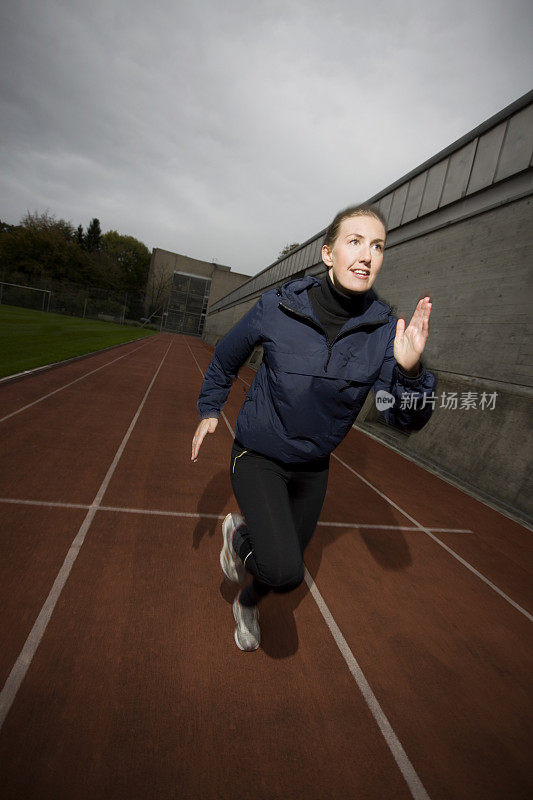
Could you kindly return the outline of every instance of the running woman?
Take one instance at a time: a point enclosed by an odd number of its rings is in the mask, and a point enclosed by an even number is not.
[[[295,279],[264,293],[254,306],[217,345],[198,396],[199,423],[192,442],[192,461],[196,461],[205,435],[214,433],[234,379],[257,345],[263,346],[263,359],[238,416],[230,462],[230,480],[241,511],[228,514],[222,523],[223,543],[219,561],[226,578],[239,585],[252,578],[236,595],[233,606],[236,645],[242,650],[256,650],[260,643],[258,603],[269,592],[288,593],[300,585],[304,577],[303,554],[314,532],[325,497],[331,453],[348,434],[370,390],[388,393],[384,417],[388,423],[406,432],[420,430],[430,418],[432,404],[423,400],[435,390],[435,376],[419,363],[427,340],[431,301],[427,296],[419,300],[408,327],[403,319],[397,319],[371,288],[382,266],[386,235],[386,222],[377,209],[363,204],[340,211],[326,231],[321,255],[328,272],[321,280],[311,275]],[[409,403],[400,403],[403,393],[411,395]]]

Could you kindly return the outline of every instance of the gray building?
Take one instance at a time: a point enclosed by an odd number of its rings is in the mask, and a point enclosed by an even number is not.
[[[206,314],[211,304],[249,279],[249,275],[231,272],[230,267],[213,262],[206,262],[155,247],[152,253],[146,292],[146,315],[154,314],[160,320],[162,315],[162,329],[173,332],[200,336],[203,332]]]
[[[419,297],[429,294],[433,301],[429,340],[422,360],[437,376],[433,420],[420,432],[407,436],[383,424],[370,395],[355,426],[512,516],[530,522],[533,511],[533,488],[530,469],[533,366],[530,305],[532,296],[533,92],[530,92],[368,200],[379,207],[389,223],[384,265],[374,286],[379,296],[409,321]],[[262,292],[300,274],[324,275],[321,251],[324,229],[287,255],[209,306],[203,338],[213,345],[251,308]],[[262,354],[255,352],[250,363],[257,364]]]

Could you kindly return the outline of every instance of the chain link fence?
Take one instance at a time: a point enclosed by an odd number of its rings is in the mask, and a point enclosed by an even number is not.
[[[122,324],[139,325],[143,324],[145,294],[137,292],[118,292],[70,283],[34,279],[29,283],[26,275],[4,273],[0,282],[0,304],[10,305],[73,316],[103,320]],[[153,324],[147,323],[144,327],[157,327]]]

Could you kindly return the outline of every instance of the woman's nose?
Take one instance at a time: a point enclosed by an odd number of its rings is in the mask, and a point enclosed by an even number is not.
[[[371,251],[369,246],[367,245],[366,245],[361,248],[360,256],[360,260],[365,263],[370,263],[371,259]]]

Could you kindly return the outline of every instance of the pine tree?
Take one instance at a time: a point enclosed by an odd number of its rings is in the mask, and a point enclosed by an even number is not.
[[[93,218],[87,229],[87,232],[85,238],[86,246],[87,250],[91,252],[100,250],[101,246],[101,232],[100,223],[97,218]]]
[[[84,227],[80,224],[76,230],[75,237],[75,239],[76,243],[81,247],[79,248],[85,249],[85,238],[83,228]]]

